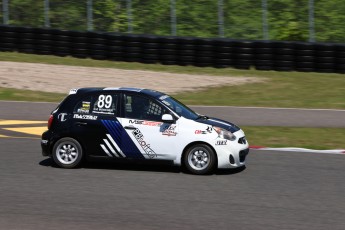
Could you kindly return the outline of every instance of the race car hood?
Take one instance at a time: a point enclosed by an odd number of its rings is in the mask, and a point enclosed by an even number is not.
[[[194,121],[205,124],[219,127],[229,131],[233,133],[239,130],[240,130],[240,128],[234,124],[217,118],[199,118]]]

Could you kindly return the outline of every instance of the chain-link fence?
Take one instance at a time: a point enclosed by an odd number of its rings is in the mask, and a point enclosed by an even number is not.
[[[343,24],[345,20],[345,0],[306,0],[302,1],[292,0],[167,0],[84,0],[80,1],[66,0],[0,0],[0,17],[2,24],[33,27],[45,27],[72,30],[81,30],[145,34],[203,37],[207,38],[222,37],[237,39],[276,40],[331,42],[338,42],[345,43],[345,28]]]

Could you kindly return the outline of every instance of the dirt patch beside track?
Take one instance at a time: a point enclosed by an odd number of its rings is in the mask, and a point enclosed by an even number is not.
[[[262,78],[248,77],[229,77],[202,75],[181,74],[161,72],[134,70],[127,70],[108,68],[85,67],[43,64],[10,62],[0,62],[0,87],[23,89],[28,89],[38,91],[66,93],[72,88],[91,87],[128,87],[149,88],[168,93],[173,93],[198,90],[209,87],[214,87],[228,85],[236,85],[260,82],[264,80]]]

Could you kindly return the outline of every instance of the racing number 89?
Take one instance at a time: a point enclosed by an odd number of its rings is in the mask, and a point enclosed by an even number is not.
[[[110,95],[100,95],[98,99],[98,104],[97,102],[98,108],[102,108],[105,107],[107,109],[111,107],[112,101],[112,96]]]

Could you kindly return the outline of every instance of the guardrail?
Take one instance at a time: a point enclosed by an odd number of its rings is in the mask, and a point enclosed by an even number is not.
[[[62,56],[72,56],[78,58],[87,58],[131,62],[152,63],[160,63],[166,65],[188,65],[204,67],[249,69],[253,67],[259,70],[292,71],[315,72],[345,73],[345,44],[268,41],[233,40],[229,39],[210,39],[186,37],[177,37],[107,33],[68,31],[52,29],[0,26],[0,51],[15,51],[25,53]]]

